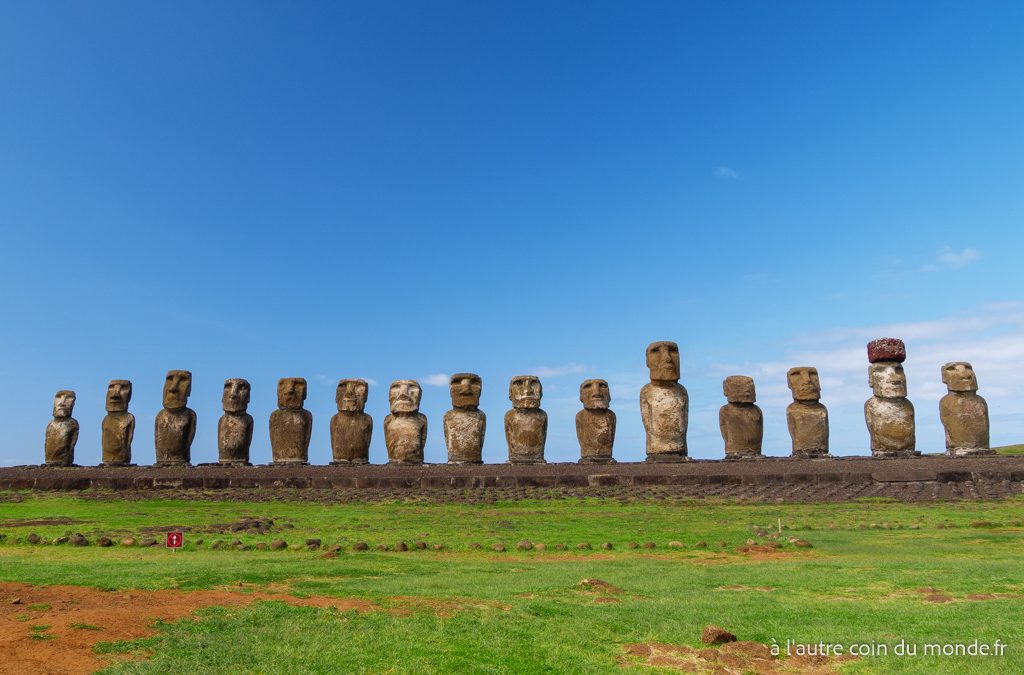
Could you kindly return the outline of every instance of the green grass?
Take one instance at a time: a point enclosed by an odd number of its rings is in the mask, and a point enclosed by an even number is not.
[[[101,644],[96,651],[139,657],[110,667],[110,672],[399,672],[619,672],[623,644],[650,641],[696,645],[703,625],[716,622],[748,640],[895,644],[901,639],[918,644],[1001,640],[1010,645],[1002,657],[866,657],[843,667],[844,673],[1024,672],[1024,598],[967,601],[968,593],[1024,593],[1024,501],[903,504],[879,500],[823,505],[756,505],[565,499],[477,505],[406,503],[319,504],[296,502],[93,501],[64,496],[24,495],[22,503],[0,503],[0,581],[92,586],[103,589],[193,589],[286,583],[292,594],[366,598],[386,607],[412,611],[356,613],[262,601],[246,607],[201,609],[200,620],[161,625],[157,637]],[[185,549],[72,547],[23,543],[31,531],[49,540],[67,533],[139,537],[148,526],[190,525],[196,530],[247,516],[268,517],[293,527],[266,534],[187,532]],[[346,547],[337,558],[323,559],[320,552],[210,550],[212,541],[238,539],[250,545],[279,538],[298,544],[309,536]],[[736,552],[758,527],[776,529],[783,524],[781,556],[759,561]],[[398,540],[445,544],[445,551],[351,552],[354,541],[395,544]],[[575,586],[582,578],[599,578],[625,590],[618,603],[602,604]],[[456,601],[462,608],[444,617],[402,596]],[[925,604],[916,589],[931,586],[956,599],[944,604]],[[19,527],[12,521],[62,517],[80,521],[69,525]],[[514,551],[521,538],[549,545],[547,553]],[[627,541],[656,541],[656,551],[626,550]],[[791,534],[812,542],[814,549],[797,549],[785,540]],[[729,586],[772,588],[770,592],[722,589]],[[488,548],[497,541],[510,549],[498,555]],[[574,544],[587,541],[595,550],[577,551]],[[560,542],[571,550],[556,554],[550,548]],[[667,550],[666,543],[681,541],[685,549]],[[611,552],[597,548],[605,540],[615,545]],[[650,671],[627,663],[626,670]]]
[[[993,448],[998,454],[1005,455],[1024,455],[1024,444],[1018,444],[1016,445],[1010,445]]]

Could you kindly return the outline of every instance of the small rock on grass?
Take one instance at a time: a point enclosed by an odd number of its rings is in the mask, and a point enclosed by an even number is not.
[[[495,543],[491,547],[493,551],[498,552],[505,552],[506,550],[505,546],[499,543]]]
[[[639,548],[640,545],[636,542],[635,541],[631,541],[626,544],[627,549],[629,549],[633,550]]]
[[[152,538],[147,538],[142,540],[139,544],[139,546],[144,547],[152,547],[157,545],[157,541]]]
[[[377,551],[388,551],[389,547],[385,544],[376,544],[375,549]]]
[[[273,540],[270,544],[270,550],[282,550],[287,548],[288,544],[283,540]]]
[[[400,552],[404,552],[409,550],[408,545],[404,541],[400,541],[395,545],[395,550]]]
[[[469,545],[469,548],[476,550],[478,550],[482,548],[481,544],[477,542],[474,542]]]
[[[321,545],[321,539],[317,538],[310,538],[305,540],[305,544],[308,546],[317,546],[317,547]]]
[[[707,542],[705,541],[700,541],[695,544],[695,548],[707,548],[708,546]]]
[[[76,533],[69,538],[69,543],[74,546],[88,546],[89,543],[86,537],[79,533]]]
[[[62,537],[58,537],[53,540],[53,544],[58,545],[64,544],[68,542],[70,538],[67,536],[60,536]]]
[[[797,539],[791,542],[794,546],[802,548],[811,548],[813,547],[811,543],[805,540],[801,539]]]
[[[522,540],[517,543],[517,549],[524,551],[532,550],[534,547],[532,543],[528,540]]]
[[[439,543],[438,543],[431,545],[431,549],[435,551],[440,551],[445,549],[444,545]]]
[[[414,547],[418,550],[423,550],[427,549],[428,545],[427,542],[421,540],[414,543]]]
[[[649,541],[643,543],[642,547],[645,549],[654,549],[657,547],[656,546],[655,542]]]
[[[604,550],[613,550],[613,544],[610,542],[605,542],[601,544],[601,548]]]
[[[541,552],[546,551],[547,547],[544,543],[538,543],[534,545],[534,550],[539,551]]]
[[[353,546],[353,551],[369,551],[369,546],[366,542],[362,541],[357,541]]]
[[[736,635],[716,625],[708,625],[703,630],[701,636],[701,641],[706,644],[713,645],[717,645],[737,641]]]
[[[40,544],[41,538],[35,533],[30,533],[27,538],[28,543],[33,544]]]
[[[556,544],[554,548],[558,551],[563,551],[567,550],[567,546],[564,544]]]
[[[136,539],[132,537],[127,537],[122,539],[120,543],[122,546],[129,547],[136,545]]]
[[[684,548],[682,542],[678,541],[670,541],[667,546],[672,549],[680,549]]]
[[[586,542],[580,542],[582,543],[577,544],[576,548],[580,550],[588,550],[592,549],[592,547],[590,543]]]
[[[105,536],[102,536],[97,539],[97,545],[101,547],[108,547],[112,546],[113,542],[110,538]]]

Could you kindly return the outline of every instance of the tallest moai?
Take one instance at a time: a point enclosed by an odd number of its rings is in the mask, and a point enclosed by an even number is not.
[[[680,361],[678,344],[668,341],[651,342],[646,351],[646,361],[650,374],[650,383],[641,388],[640,397],[641,414],[646,433],[646,444],[647,462],[681,461],[687,459],[688,393],[678,381],[680,377]]]

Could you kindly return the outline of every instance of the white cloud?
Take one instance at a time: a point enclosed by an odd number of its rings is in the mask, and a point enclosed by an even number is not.
[[[738,180],[740,177],[737,171],[727,166],[719,166],[714,170],[714,175],[719,178]]]
[[[450,380],[450,375],[445,373],[435,373],[423,377],[421,381],[425,384],[432,386],[443,387],[449,386]]]
[[[922,271],[956,270],[961,269],[980,259],[982,254],[977,250],[972,248],[968,248],[958,251],[949,246],[945,246],[942,251],[933,262],[922,267]]]
[[[540,366],[532,369],[531,374],[541,377],[556,377],[574,374],[581,374],[587,371],[587,367],[581,364],[568,364],[554,367]]]

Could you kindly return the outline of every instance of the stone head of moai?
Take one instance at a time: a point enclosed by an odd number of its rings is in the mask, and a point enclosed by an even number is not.
[[[222,398],[222,405],[224,412],[231,413],[245,413],[250,402],[251,390],[250,384],[247,380],[240,378],[232,378],[225,380]]]
[[[967,362],[951,362],[945,364],[941,369],[942,381],[946,385],[949,392],[974,392],[978,390],[978,384],[976,374],[971,364]]]
[[[905,398],[907,394],[907,382],[904,370],[901,364],[896,362],[880,362],[869,365],[869,384],[877,398]]]
[[[307,395],[307,381],[303,378],[280,378],[277,387],[278,408],[284,410],[297,410],[302,409]]]
[[[460,373],[450,376],[450,395],[453,408],[475,410],[479,407],[482,390],[482,380],[479,375],[472,373]]]
[[[336,390],[336,398],[337,410],[340,412],[363,412],[368,398],[368,384],[365,380],[355,378],[353,379],[343,379],[339,380]]]
[[[657,341],[648,345],[646,352],[646,361],[652,381],[675,382],[680,379],[680,362],[679,351],[677,343],[670,341]]]
[[[538,377],[531,375],[518,375],[511,379],[509,387],[509,397],[515,409],[536,409],[540,407],[542,395],[542,385]]]
[[[609,408],[611,399],[609,387],[607,381],[600,379],[589,379],[580,384],[580,400],[583,404],[584,408],[590,410],[605,410]]]
[[[127,411],[132,395],[132,383],[128,380],[111,380],[108,385],[106,397],[106,412],[123,412]]]
[[[389,390],[389,397],[390,409],[392,413],[416,413],[419,409],[422,394],[422,390],[419,384],[414,380],[397,380],[392,383]]]
[[[790,368],[787,374],[787,381],[789,389],[792,391],[793,399],[797,401],[816,401],[820,400],[821,392],[819,376],[816,368],[804,366]]]
[[[750,376],[734,375],[726,378],[723,382],[723,392],[729,403],[754,403],[756,399],[755,386],[754,381]]]
[[[76,400],[76,395],[74,391],[68,390],[61,390],[56,392],[53,404],[53,417],[60,419],[71,418]]]
[[[167,373],[163,389],[163,407],[170,410],[175,410],[185,408],[189,397],[191,393],[192,381],[192,375],[190,371],[182,370],[172,370]]]

